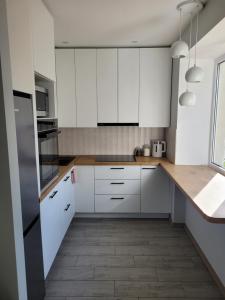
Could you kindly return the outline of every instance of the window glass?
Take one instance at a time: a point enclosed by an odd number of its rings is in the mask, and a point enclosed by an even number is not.
[[[225,170],[225,61],[222,62],[218,64],[218,68],[216,81],[216,102],[214,116],[215,116],[214,121],[214,130],[213,149],[213,153],[212,162],[218,166],[224,168]]]

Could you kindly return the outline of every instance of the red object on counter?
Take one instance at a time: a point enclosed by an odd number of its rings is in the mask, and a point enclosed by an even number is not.
[[[71,181],[74,185],[76,182],[76,170],[74,167],[71,171]]]

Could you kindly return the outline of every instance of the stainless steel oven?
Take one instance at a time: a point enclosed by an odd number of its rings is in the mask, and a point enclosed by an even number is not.
[[[39,153],[40,175],[40,182],[42,190],[46,188],[58,175],[59,171],[58,144],[58,135],[60,132],[58,129],[58,123],[57,119],[44,118],[46,119],[41,118],[37,120],[38,130]]]

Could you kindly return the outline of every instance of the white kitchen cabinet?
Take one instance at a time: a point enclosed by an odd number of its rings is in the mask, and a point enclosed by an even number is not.
[[[34,66],[35,72],[51,80],[55,81],[55,56],[54,33],[54,22],[53,18],[44,4],[42,0],[31,0],[31,21],[33,46]]]
[[[141,213],[169,213],[171,212],[170,189],[170,185],[169,178],[160,167],[145,166],[141,168]]]
[[[120,123],[138,123],[139,121],[139,61],[139,49],[135,48],[136,49],[128,48],[130,49],[123,48],[125,49],[118,49],[118,108],[118,112],[119,116],[118,121]]]
[[[97,127],[97,89],[96,66],[96,62],[97,58],[96,49],[75,49],[75,57],[76,79],[76,88],[77,110],[77,127]]]
[[[140,51],[140,95],[139,118],[139,127],[169,127],[170,123],[170,109],[171,87],[171,69],[172,63],[171,56],[169,48],[141,48]]]
[[[73,184],[71,177],[71,171],[64,176],[64,177],[61,182],[61,187],[63,194],[63,198],[61,204],[61,211],[63,212],[61,220],[61,234],[62,240],[74,216],[75,212],[75,184]]]
[[[114,123],[118,122],[117,89],[117,49],[97,49],[97,85],[98,107],[98,123]]]
[[[115,195],[123,194],[128,195],[139,195],[140,193],[140,180],[95,180],[95,194]]]
[[[110,179],[108,180],[116,179],[120,180],[121,179],[140,179],[140,166],[126,166],[120,165],[122,166],[116,165],[112,165],[110,166],[96,166],[95,169],[95,179],[106,179],[104,180]]]
[[[95,213],[140,213],[140,166],[129,166],[120,165],[116,166],[95,166]]]
[[[85,213],[93,213],[94,211],[94,167],[92,166],[77,166],[76,169],[76,180],[75,189],[76,199],[75,208],[76,212]]]
[[[54,189],[46,198],[42,200],[40,207],[41,223],[42,239],[43,257],[44,271],[45,279],[52,264],[60,246],[62,240],[61,235],[61,216],[60,218],[61,210],[62,193],[61,186],[60,182]]]
[[[31,94],[34,92],[34,81],[33,62],[32,51],[33,53],[31,36],[30,11],[29,0],[9,0],[6,2],[7,6],[8,32],[9,36],[9,43],[10,51],[12,82],[13,89]]]
[[[95,212],[100,213],[139,213],[140,211],[140,195],[96,195],[95,198]]]
[[[74,49],[56,49],[56,73],[57,83],[56,85],[57,89],[58,117],[59,127],[63,127],[72,128],[76,127],[76,111],[75,76],[75,60],[74,53],[75,53]]]
[[[41,201],[40,208],[41,221],[42,241],[43,254],[44,272],[45,278],[46,278],[63,239],[72,219],[74,215],[75,209],[75,185],[71,181],[71,171],[69,171],[63,178],[46,197],[46,198]]]

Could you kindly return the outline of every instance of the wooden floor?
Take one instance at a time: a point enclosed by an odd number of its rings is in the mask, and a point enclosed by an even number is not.
[[[139,299],[152,300],[164,300],[187,299],[191,300],[208,299],[224,299],[201,260],[183,228],[173,228],[168,221],[140,220],[80,219],[74,219],[67,233],[54,264],[47,279],[46,288],[46,300],[135,300]]]

